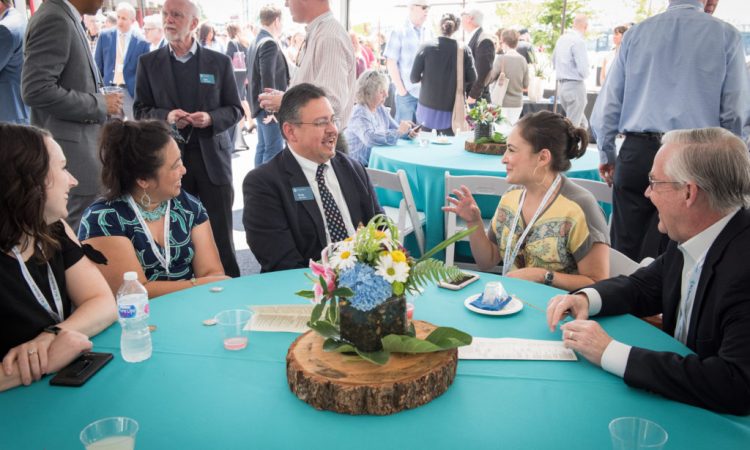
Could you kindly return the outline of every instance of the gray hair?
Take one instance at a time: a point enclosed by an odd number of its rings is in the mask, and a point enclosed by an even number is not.
[[[673,180],[684,183],[693,182],[707,194],[710,208],[717,212],[727,213],[733,209],[750,205],[750,157],[747,146],[741,139],[725,129],[717,127],[699,129],[670,131],[663,136],[662,144],[673,144],[681,147],[665,164],[664,173]]]
[[[472,17],[473,21],[477,27],[482,27],[484,15],[482,11],[477,8],[471,8],[464,10],[463,14]]]
[[[143,27],[144,31],[148,29],[163,29],[161,16],[158,14],[152,14],[144,17],[143,22]]]
[[[122,2],[117,4],[115,11],[119,13],[121,11],[127,11],[130,15],[131,20],[136,18],[136,11],[132,4],[131,4],[127,2]]]
[[[370,102],[378,93],[382,89],[388,90],[389,82],[386,76],[376,70],[370,69],[361,74],[357,82],[355,94],[355,99],[356,103],[364,105],[369,105]]]

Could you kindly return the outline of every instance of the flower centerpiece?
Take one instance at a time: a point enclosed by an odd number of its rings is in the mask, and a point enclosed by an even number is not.
[[[490,139],[492,135],[492,125],[496,123],[500,123],[504,120],[501,113],[501,107],[487,102],[487,99],[481,99],[476,102],[474,107],[470,109],[466,117],[467,121],[474,131],[474,140],[477,144],[482,139]]]
[[[473,229],[459,233],[440,244],[416,261],[398,241],[398,229],[387,217],[378,214],[365,226],[361,226],[353,236],[324,248],[320,262],[309,261],[314,276],[306,274],[313,283],[313,289],[296,293],[316,303],[307,326],[326,338],[323,349],[330,351],[356,353],[365,359],[378,364],[386,364],[391,352],[418,353],[443,350],[469,344],[472,336],[452,328],[437,328],[424,340],[416,339],[413,325],[407,323],[405,293],[415,293],[429,282],[457,278],[462,274],[458,268],[445,266],[443,262],[432,258],[434,254],[471,233]]]

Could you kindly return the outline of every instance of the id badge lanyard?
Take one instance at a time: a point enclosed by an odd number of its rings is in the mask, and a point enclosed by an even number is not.
[[[170,275],[170,266],[171,258],[169,234],[171,202],[171,199],[167,203],[166,212],[164,218],[164,255],[159,249],[139,209],[132,196],[129,194],[127,199],[130,206],[133,210],[143,230],[149,244],[156,258],[166,271],[167,275]]]
[[[557,188],[561,181],[561,175],[558,174],[550,187],[549,187],[537,209],[511,251],[512,240],[521,215],[524,202],[527,191],[524,189],[521,196],[517,212],[514,218],[508,234],[503,262],[502,276],[505,276],[509,271],[519,252],[522,245],[530,231],[533,225],[541,214],[549,200]]]
[[[41,290],[32,277],[27,268],[20,251],[17,246],[13,246],[12,251],[18,262],[22,275],[36,300],[57,323],[63,322],[64,314],[60,290],[49,262],[47,262],[47,270],[48,280],[57,312],[53,311],[47,300],[44,296]]]

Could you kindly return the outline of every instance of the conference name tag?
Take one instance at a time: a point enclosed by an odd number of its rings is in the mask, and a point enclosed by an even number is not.
[[[201,84],[215,84],[215,78],[213,74],[200,74],[199,78]]]
[[[295,201],[299,202],[304,201],[314,200],[314,195],[312,189],[308,185],[304,187],[293,187],[293,193]]]

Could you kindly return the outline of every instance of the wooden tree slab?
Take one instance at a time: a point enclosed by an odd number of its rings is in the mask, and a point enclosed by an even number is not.
[[[454,349],[434,353],[414,354],[392,354],[387,365],[379,366],[350,355],[324,351],[322,347],[324,340],[319,334],[310,331],[297,338],[289,348],[287,356],[287,377],[291,391],[302,400],[318,409],[354,415],[368,414],[377,415],[387,415],[426,404],[446,391],[455,379],[458,357],[458,351]],[[437,327],[424,321],[414,321],[417,337],[424,338]]]
[[[477,144],[472,140],[466,140],[465,143],[465,150],[470,152],[483,154],[502,155],[505,153],[507,146],[506,144],[496,143],[489,143]]]

